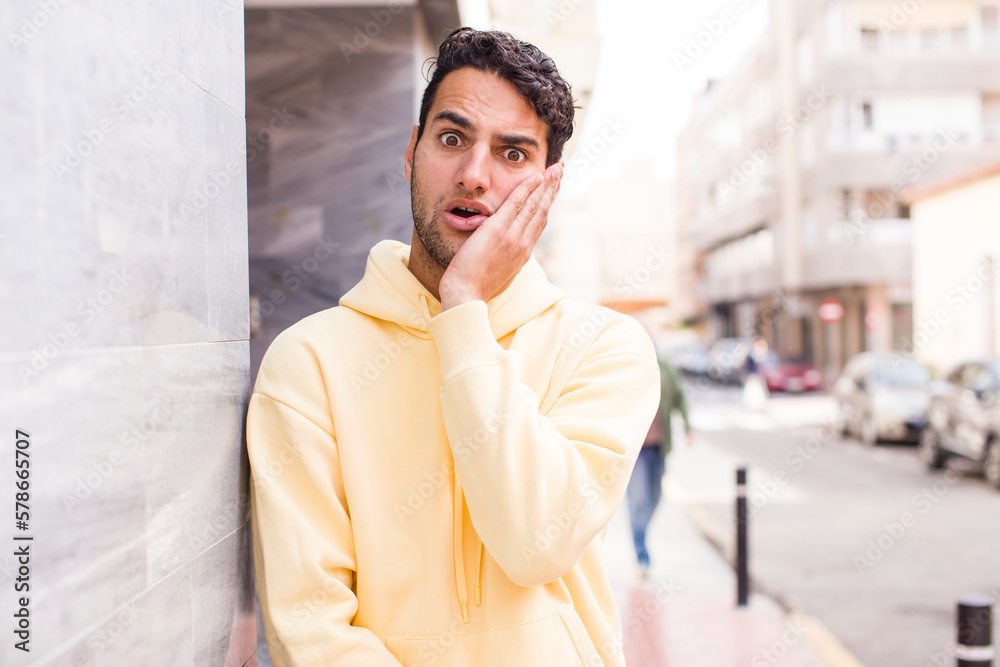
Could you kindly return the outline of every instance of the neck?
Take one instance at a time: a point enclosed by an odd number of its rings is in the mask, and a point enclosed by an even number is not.
[[[445,269],[432,259],[425,250],[418,235],[414,229],[411,241],[411,246],[409,260],[407,265],[409,270],[418,280],[439,302],[440,300],[439,285]]]

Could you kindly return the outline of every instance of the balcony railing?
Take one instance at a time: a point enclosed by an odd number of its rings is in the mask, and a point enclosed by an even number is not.
[[[946,30],[925,31],[911,30],[897,30],[887,31],[866,29],[861,31],[858,45],[861,51],[867,53],[895,54],[950,53],[977,51],[1000,52],[1000,30],[986,29],[979,31],[957,30],[952,31]]]
[[[932,132],[891,133],[858,130],[851,132],[845,132],[834,141],[829,142],[829,147],[832,152],[864,152],[889,153],[923,151],[931,147],[940,135],[940,131]],[[991,126],[983,125],[977,128],[963,128],[949,131],[949,135],[953,138],[956,145],[978,145],[985,140],[996,140],[1000,125],[995,124]]]
[[[827,228],[826,241],[828,245],[841,246],[859,245],[870,246],[894,246],[910,244],[912,240],[912,225],[910,219],[894,218],[871,219],[867,218],[856,218],[836,221]]]

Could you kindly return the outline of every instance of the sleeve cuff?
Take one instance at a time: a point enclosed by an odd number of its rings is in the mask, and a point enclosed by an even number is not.
[[[487,304],[482,301],[471,301],[450,309],[432,318],[429,324],[429,330],[435,341],[441,364],[442,384],[453,376],[473,366],[497,362],[503,357],[504,350],[495,339],[489,321]]]

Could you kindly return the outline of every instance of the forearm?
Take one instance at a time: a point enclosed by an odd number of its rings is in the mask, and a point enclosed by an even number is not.
[[[546,415],[540,415],[537,395],[518,378],[518,355],[503,350],[492,337],[484,306],[467,306],[431,324],[443,363],[442,407],[458,477],[463,486],[473,521],[488,551],[516,584],[531,585],[546,583],[565,574],[610,519],[623,497],[634,461],[658,402],[657,368],[650,355],[641,348],[589,360],[573,378],[572,386]]]

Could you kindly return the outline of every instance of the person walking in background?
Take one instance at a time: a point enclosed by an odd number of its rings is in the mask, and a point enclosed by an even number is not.
[[[767,402],[770,396],[767,383],[762,374],[761,365],[767,358],[769,347],[766,341],[762,338],[756,338],[746,358],[746,376],[743,383],[743,392],[742,397],[744,409],[752,411],[762,411],[766,408]]]
[[[627,495],[634,546],[642,579],[648,578],[650,558],[646,544],[646,531],[662,494],[662,480],[665,473],[665,463],[672,446],[672,414],[674,410],[680,411],[689,446],[693,442],[686,400],[679,373],[663,354],[658,351],[657,358],[660,370],[661,394],[659,408],[650,426],[627,487]]]

